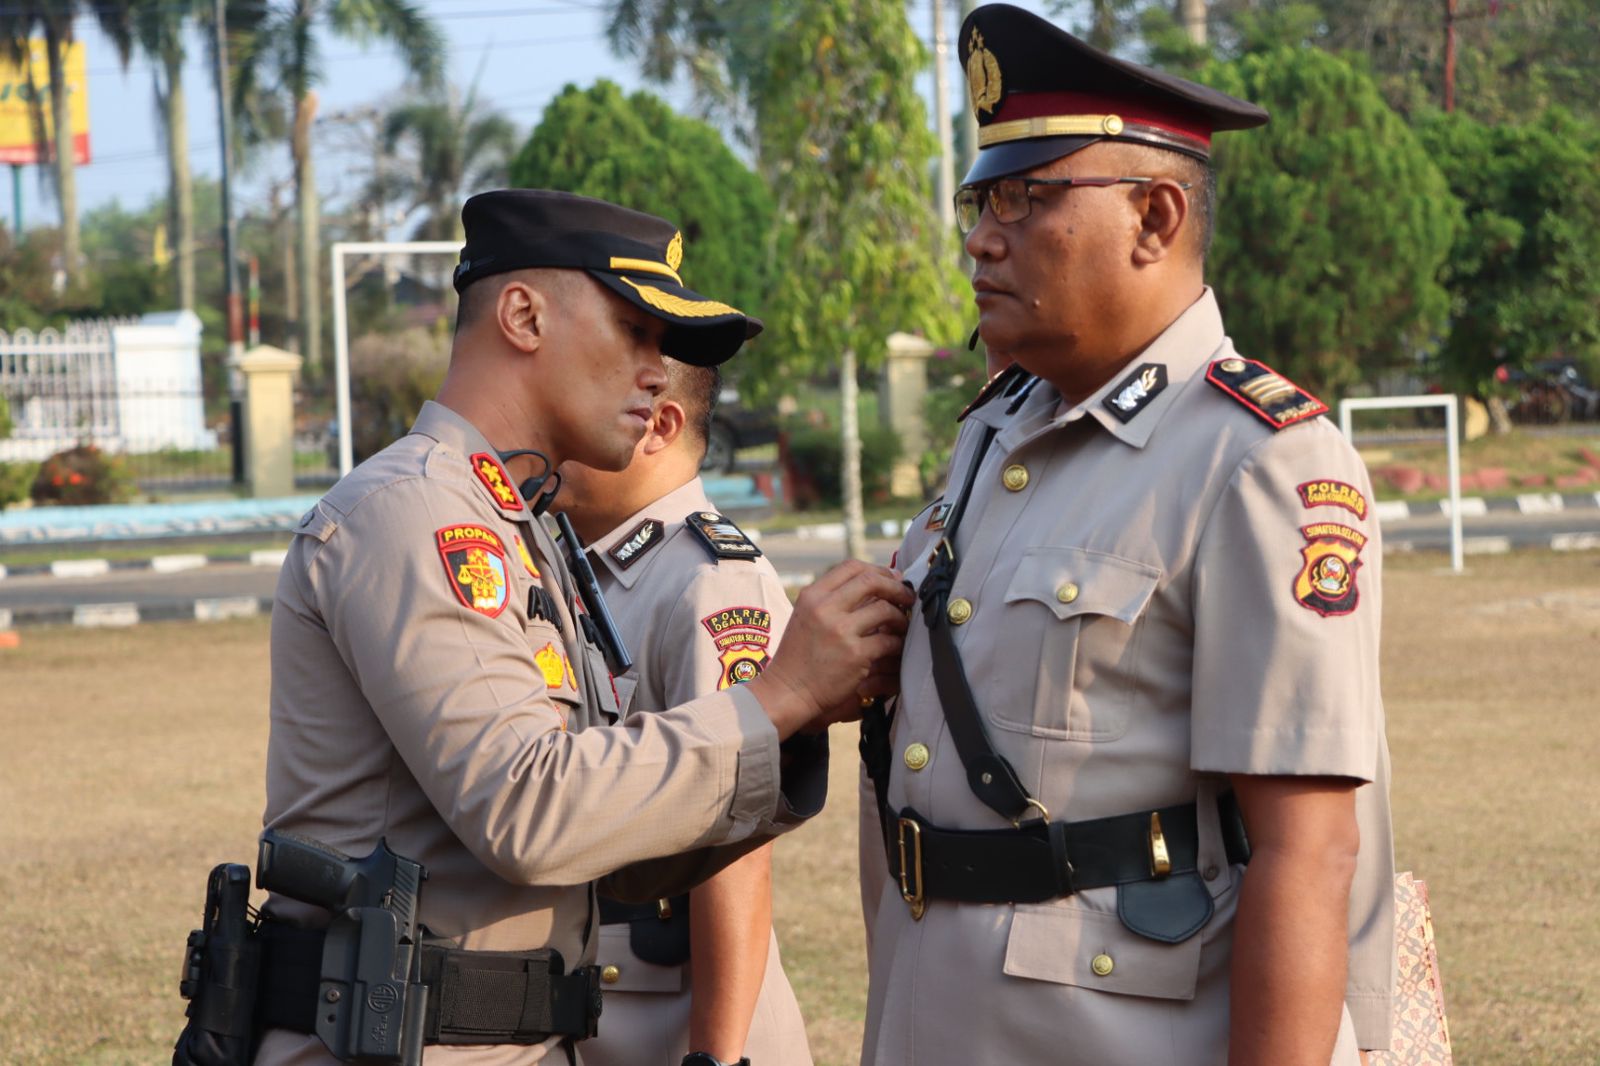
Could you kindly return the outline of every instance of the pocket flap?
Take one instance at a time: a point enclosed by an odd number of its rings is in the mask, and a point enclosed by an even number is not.
[[[1143,938],[1127,930],[1115,915],[1058,905],[1015,909],[1003,964],[1005,974],[1118,994],[1180,1000],[1194,999],[1200,961],[1201,937],[1192,937],[1178,944],[1165,944]]]
[[[1041,603],[1062,620],[1085,614],[1104,615],[1131,625],[1144,610],[1163,572],[1157,567],[1077,547],[1043,546],[1026,550],[1004,595],[1007,603],[1029,600]]]
[[[602,984],[603,993],[620,992],[640,992],[675,993],[683,990],[685,982],[684,968],[680,966],[660,966],[645,962],[633,954],[630,942],[630,927],[627,922],[600,926],[597,963],[603,968],[616,966],[616,981]]]

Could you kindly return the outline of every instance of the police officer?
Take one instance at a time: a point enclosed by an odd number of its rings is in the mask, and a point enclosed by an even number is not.
[[[717,513],[698,474],[720,385],[717,369],[668,360],[668,389],[659,397],[648,429],[626,470],[608,473],[569,463],[554,507],[565,511],[588,548],[600,585],[633,657],[634,667],[615,679],[624,716],[655,712],[752,680],[767,667],[792,611],[773,564],[733,522]],[[783,969],[771,923],[771,845],[750,853],[683,897],[629,907],[602,898],[599,959],[607,997],[602,1035],[582,1048],[587,1066],[656,1066],[681,1059],[689,1066],[746,1061],[762,1066],[811,1066],[803,1019]]]
[[[1380,546],[1366,472],[1317,399],[1229,342],[1203,269],[1215,193],[1209,163],[1212,135],[1265,123],[1264,111],[1219,92],[1119,60],[1012,6],[985,5],[966,19],[959,42],[981,149],[956,198],[983,338],[994,358],[1017,364],[994,379],[965,416],[944,498],[917,518],[897,558],[920,594],[902,662],[902,692],[888,716],[868,715],[864,744],[881,834],[866,881],[871,975],[864,1063],[1356,1063],[1358,1050],[1347,978],[1352,911],[1376,944],[1387,941],[1393,858],[1358,839],[1358,791],[1387,774],[1378,668]],[[1371,1013],[1387,1014],[1387,988],[1372,988]]]
[[[569,458],[604,470],[624,467],[650,423],[653,399],[666,383],[662,352],[709,365],[728,359],[760,324],[682,284],[683,239],[668,222],[609,204],[560,193],[520,190],[475,195],[463,208],[466,242],[454,277],[461,299],[450,365],[435,402],[425,405],[410,433],[341,481],[301,520],[282,571],[273,612],[271,709],[265,823],[360,856],[385,839],[392,850],[427,867],[420,920],[448,948],[429,984],[428,1063],[564,1062],[591,1022],[544,958],[503,953],[557,952],[557,975],[593,961],[596,945],[593,880],[624,899],[647,900],[681,891],[819,808],[825,786],[826,743],[796,733],[817,728],[873,690],[872,662],[897,652],[896,619],[908,597],[890,572],[861,565],[836,567],[800,596],[784,652],[753,682],[612,727],[618,708],[600,654],[585,638],[571,576],[539,520],[554,469]],[[319,934],[327,913],[275,894],[266,905],[259,1064],[331,1062],[315,1035]]]

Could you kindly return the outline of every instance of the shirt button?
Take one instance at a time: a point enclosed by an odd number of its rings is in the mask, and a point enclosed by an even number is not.
[[[1219,874],[1219,866],[1212,864],[1205,867],[1203,871],[1203,878],[1207,881],[1214,881]]]
[[[607,965],[602,969],[601,976],[602,983],[613,984],[617,983],[620,978],[620,970],[618,966],[614,965]]]
[[[1080,589],[1078,585],[1070,581],[1062,584],[1056,591],[1056,596],[1059,602],[1063,604],[1069,604],[1074,602],[1078,597],[1080,593]]]
[[[1025,488],[1029,480],[1029,473],[1026,467],[1020,464],[1013,464],[1005,468],[1002,474],[1002,483],[1007,490],[1017,492]]]
[[[958,598],[951,601],[947,609],[947,616],[950,622],[955,625],[962,625],[971,618],[973,613],[973,606],[970,601],[964,598]]]
[[[1114,968],[1114,960],[1107,954],[1102,953],[1095,956],[1091,962],[1091,969],[1096,976],[1103,977],[1110,975]]]
[[[908,746],[904,753],[904,763],[911,771],[920,771],[928,764],[930,757],[929,747],[917,741]]]

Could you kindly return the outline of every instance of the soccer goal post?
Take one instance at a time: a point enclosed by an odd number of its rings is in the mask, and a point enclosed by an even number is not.
[[[345,274],[346,257],[352,255],[390,255],[447,254],[454,257],[459,255],[461,246],[458,242],[434,241],[415,241],[411,242],[337,242],[331,246],[331,274],[335,340],[336,416],[338,425],[339,475],[344,477],[353,467],[353,428],[351,422],[351,403],[347,298]]]
[[[1444,407],[1446,421],[1445,432],[1448,464],[1449,515],[1452,571],[1459,573],[1464,570],[1464,548],[1460,486],[1460,467],[1458,421],[1458,399],[1454,394],[1442,395],[1376,397],[1340,400],[1339,419],[1341,431],[1353,445],[1352,412],[1361,410]]]

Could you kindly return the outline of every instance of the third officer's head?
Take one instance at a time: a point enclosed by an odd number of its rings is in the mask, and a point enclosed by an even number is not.
[[[979,129],[979,155],[957,194],[957,218],[974,264],[973,285],[981,335],[991,351],[1050,381],[1072,400],[1093,392],[1179,316],[1201,293],[1215,194],[1209,163],[1212,134],[1265,123],[1265,111],[1218,91],[1111,57],[1019,7],[995,3],[978,8],[961,27],[960,52]]]
[[[669,222],[605,202],[565,193],[533,190],[501,190],[473,196],[462,209],[466,240],[454,278],[460,301],[451,365],[439,398],[477,424],[518,426],[517,446],[537,449],[558,465],[568,459],[609,471],[625,467],[652,420],[656,396],[668,385],[663,355],[710,367],[724,362],[761,328],[760,321],[685,287],[680,271],[685,255],[682,235]]]

